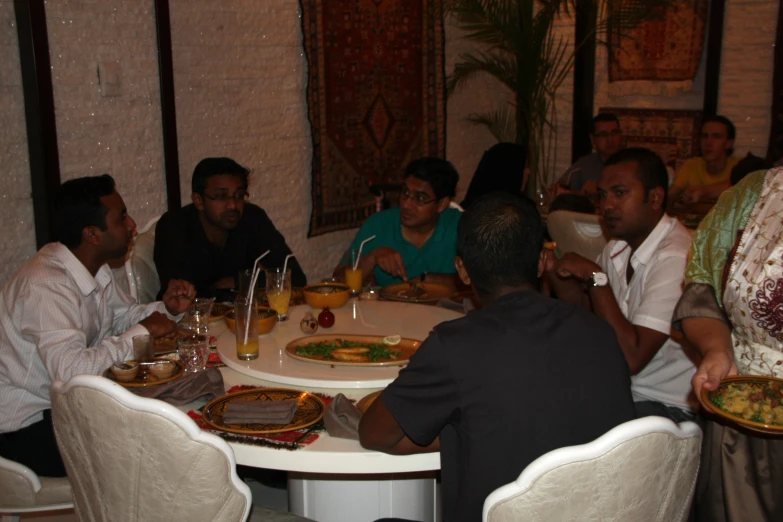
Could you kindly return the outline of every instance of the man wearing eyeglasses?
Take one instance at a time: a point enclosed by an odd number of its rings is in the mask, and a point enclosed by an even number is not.
[[[282,267],[286,255],[292,253],[284,238],[262,208],[247,202],[249,170],[229,158],[204,158],[195,168],[192,179],[192,204],[164,214],[156,226],[154,258],[162,288],[166,288],[169,279],[184,279],[193,283],[200,297],[216,297],[220,300],[234,300],[230,290],[234,288],[239,270],[252,268],[256,258],[266,251],[271,250],[261,263],[265,267]],[[291,268],[293,286],[306,285],[306,277],[296,259],[292,257],[287,266]]]
[[[606,160],[611,156],[623,148],[623,136],[617,116],[611,113],[600,113],[593,118],[590,135],[591,143],[596,152],[582,157],[565,172],[558,181],[556,187],[583,194],[589,197],[597,196],[597,185]]]
[[[425,157],[409,163],[404,174],[399,206],[370,215],[355,237],[350,248],[357,250],[363,240],[372,236],[377,236],[364,246],[361,262],[364,283],[374,278],[375,284],[383,286],[409,280],[420,280],[425,272],[427,281],[438,282],[454,286],[456,282],[454,259],[456,252],[456,231],[461,212],[448,206],[454,196],[459,176],[456,170],[450,162],[439,158]],[[334,276],[340,278],[351,261],[347,255],[335,269]]]

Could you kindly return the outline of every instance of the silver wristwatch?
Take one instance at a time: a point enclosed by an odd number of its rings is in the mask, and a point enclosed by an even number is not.
[[[593,272],[591,276],[586,280],[586,284],[591,287],[603,287],[608,286],[609,282],[607,274],[603,272]]]

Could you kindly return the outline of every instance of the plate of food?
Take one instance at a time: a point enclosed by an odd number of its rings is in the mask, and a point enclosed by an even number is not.
[[[157,338],[154,340],[155,352],[155,356],[175,353],[177,350],[177,338],[188,334],[189,333],[180,329],[174,336]]]
[[[248,435],[259,435],[285,432],[305,428],[316,423],[323,417],[325,410],[324,403],[316,396],[308,392],[281,388],[258,388],[245,390],[216,398],[205,406],[202,412],[202,416],[205,422],[214,428],[223,431]],[[252,406],[257,402],[286,404],[296,400],[296,408],[290,422],[284,424],[274,423],[260,423],[250,422],[238,424],[230,424],[225,422],[224,415],[232,408],[232,404],[240,403],[244,406]]]
[[[308,362],[336,366],[359,366],[372,367],[401,366],[406,365],[421,344],[421,341],[395,336],[389,337],[345,334],[341,335],[330,334],[328,335],[317,335],[300,338],[290,342],[285,349],[286,354],[292,358]]]
[[[144,387],[162,384],[170,382],[182,376],[184,372],[184,366],[182,362],[178,360],[162,358],[157,358],[150,364],[145,363],[140,364],[135,361],[125,361],[111,366],[103,372],[103,377],[111,380],[125,387]]]
[[[423,282],[416,283],[412,282],[406,282],[386,286],[380,289],[380,296],[385,299],[399,301],[417,303],[432,303],[451,296],[454,291],[447,286],[435,283]]]
[[[746,376],[730,376],[723,380],[715,391],[702,390],[699,399],[703,408],[727,423],[740,426],[749,430],[766,434],[783,435],[783,379],[759,376]]]

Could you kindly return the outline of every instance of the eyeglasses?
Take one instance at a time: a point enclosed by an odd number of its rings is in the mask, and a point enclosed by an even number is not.
[[[247,198],[249,194],[245,191],[238,191],[232,195],[225,193],[220,193],[215,196],[212,196],[202,192],[202,196],[210,200],[219,202],[224,203],[231,199],[232,199],[237,203],[243,203]]]
[[[621,129],[614,129],[610,131],[603,131],[597,132],[594,136],[597,138],[605,138],[610,136],[616,136],[621,135],[622,132]]]
[[[430,197],[427,193],[419,192],[411,193],[407,186],[403,186],[402,190],[400,194],[400,201],[408,199],[412,199],[414,203],[418,206],[423,206],[433,202],[437,200],[437,197]]]

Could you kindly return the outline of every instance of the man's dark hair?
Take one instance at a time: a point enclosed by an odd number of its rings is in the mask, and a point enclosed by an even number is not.
[[[445,197],[454,197],[456,193],[456,188],[459,176],[453,165],[448,161],[443,159],[432,157],[425,157],[413,161],[408,164],[405,170],[404,179],[412,176],[430,184],[437,199],[441,199]]]
[[[104,232],[107,228],[106,219],[108,208],[102,204],[100,198],[112,194],[115,189],[115,183],[112,177],[107,174],[93,177],[84,177],[70,180],[62,184],[57,194],[55,215],[56,225],[56,239],[61,243],[70,248],[76,248],[81,244],[83,228],[94,225]]]
[[[235,175],[240,177],[245,188],[248,187],[249,170],[231,159],[224,157],[218,157],[214,158],[206,158],[201,160],[194,169],[191,185],[193,193],[203,194],[207,184],[207,180],[211,177],[219,175]]]
[[[669,178],[667,168],[661,157],[655,152],[649,149],[639,147],[637,148],[627,148],[616,153],[608,158],[604,166],[616,165],[622,163],[632,161],[637,163],[636,173],[640,180],[645,190],[645,203],[651,190],[660,187],[663,189],[663,209],[667,207]]]
[[[713,122],[721,123],[726,127],[727,139],[734,140],[736,136],[736,129],[733,123],[727,117],[720,115],[714,115],[705,118],[702,123],[702,130],[706,123]],[[732,155],[734,150],[733,146],[732,148],[727,151],[727,155]]]
[[[581,194],[565,193],[557,196],[549,206],[548,210],[550,213],[558,210],[562,210],[588,214],[595,214],[596,209],[594,203],[587,197]]]
[[[773,167],[772,163],[763,158],[756,156],[749,152],[749,153],[734,166],[731,172],[730,180],[732,186],[737,184],[749,174],[756,171],[762,170],[766,171]]]
[[[474,286],[481,295],[492,295],[502,287],[517,287],[527,284],[536,285],[538,262],[543,242],[544,228],[539,214],[533,202],[521,196],[496,192],[479,197],[462,215],[458,227],[458,242],[457,251]]]
[[[616,122],[619,128],[620,122],[617,116],[613,113],[606,113],[600,113],[593,117],[591,124],[590,134],[594,135],[596,131],[596,127],[597,123],[604,122]]]

